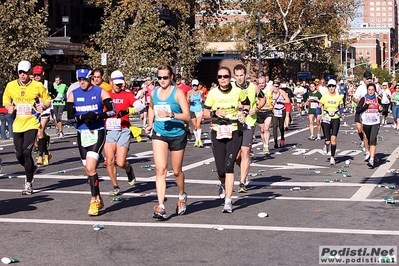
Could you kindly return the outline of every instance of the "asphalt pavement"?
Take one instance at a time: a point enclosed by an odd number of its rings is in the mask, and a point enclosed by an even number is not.
[[[396,245],[399,241],[399,231],[397,227],[398,204],[385,204],[384,198],[391,196],[399,200],[398,189],[387,189],[388,185],[399,186],[397,175],[399,150],[398,131],[393,129],[392,124],[381,126],[377,150],[378,162],[375,169],[369,169],[364,161],[364,154],[359,147],[360,141],[355,129],[353,115],[349,114],[342,123],[338,137],[336,165],[329,166],[329,157],[322,153],[323,141],[310,141],[307,116],[294,117],[294,123],[286,134],[286,147],[271,151],[269,157],[263,154],[258,129],[252,151],[252,160],[247,193],[233,192],[233,214],[222,214],[223,202],[218,196],[218,181],[213,171],[215,167],[208,137],[209,124],[203,124],[204,148],[196,148],[191,140],[187,146],[184,161],[184,169],[188,199],[187,212],[180,217],[175,214],[178,192],[172,172],[168,172],[166,207],[168,219],[162,222],[152,218],[153,208],[157,203],[155,184],[155,174],[151,142],[145,135],[140,143],[132,139],[127,160],[133,165],[138,183],[134,186],[128,185],[125,171],[118,169],[118,178],[122,192],[122,201],[114,201],[107,193],[113,189],[104,165],[100,164],[98,172],[101,179],[100,189],[106,206],[98,217],[87,217],[90,197],[90,191],[76,144],[76,129],[65,127],[66,138],[58,139],[53,128],[46,130],[51,137],[50,151],[53,158],[50,166],[39,168],[33,184],[34,194],[27,196],[21,196],[24,180],[23,169],[17,162],[11,141],[0,141],[0,157],[2,161],[2,172],[0,178],[0,257],[18,258],[20,265],[245,265],[319,265],[319,246],[363,246]],[[104,225],[103,230],[93,230],[93,225]],[[236,191],[238,184],[239,167],[236,167]],[[263,212],[268,214],[263,219],[257,215]],[[140,125],[141,120],[133,119],[133,124]]]

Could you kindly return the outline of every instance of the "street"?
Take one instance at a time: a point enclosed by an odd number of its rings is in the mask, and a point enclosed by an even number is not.
[[[89,217],[87,213],[90,199],[90,191],[76,144],[76,129],[65,128],[66,137],[62,139],[57,138],[54,129],[47,130],[51,137],[50,151],[53,158],[49,167],[39,167],[33,184],[34,194],[27,196],[21,196],[24,180],[23,169],[16,160],[12,142],[8,140],[0,142],[2,166],[0,177],[0,257],[18,258],[18,265],[244,265],[318,265],[319,246],[362,246],[395,245],[399,242],[399,231],[397,227],[398,204],[385,204],[384,198],[391,196],[399,200],[398,189],[388,189],[377,185],[399,185],[397,174],[391,170],[399,168],[399,150],[398,131],[393,129],[392,124],[381,126],[377,148],[378,162],[375,169],[369,169],[364,161],[364,154],[359,147],[360,142],[353,120],[353,115],[349,114],[341,124],[338,137],[336,165],[330,166],[329,157],[322,153],[323,141],[309,141],[308,116],[294,117],[294,124],[286,134],[286,148],[271,149],[271,156],[264,156],[258,128],[252,151],[248,193],[233,193],[233,214],[222,213],[224,201],[218,197],[218,185],[210,142],[206,134],[209,130],[209,124],[202,125],[204,148],[196,148],[193,141],[188,143],[183,164],[186,178],[186,191],[188,195],[187,212],[179,217],[175,213],[178,192],[172,172],[168,173],[166,209],[168,218],[165,222],[152,219],[153,208],[157,203],[155,184],[155,174],[151,142],[145,135],[139,144],[132,138],[128,159],[133,166],[137,181],[135,186],[128,185],[125,171],[118,168],[118,178],[123,201],[114,201],[108,194],[112,187],[104,165],[100,164],[98,172],[101,179],[100,190],[106,206],[98,217]],[[235,187],[237,191],[239,167],[235,167]],[[93,225],[104,225],[103,230],[93,230]],[[141,120],[132,120],[134,125],[140,126]],[[268,214],[263,218],[258,216],[261,211]]]

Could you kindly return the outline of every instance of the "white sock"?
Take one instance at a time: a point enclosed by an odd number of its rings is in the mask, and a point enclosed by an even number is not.
[[[163,209],[165,209],[165,205],[163,204],[159,204],[159,207]]]
[[[182,200],[185,198],[186,193],[185,193],[182,195],[179,194],[179,199]]]
[[[201,139],[202,129],[198,129],[197,131],[198,139],[200,140]]]
[[[232,201],[232,199],[231,198],[227,198],[226,196],[225,201],[225,203],[231,203]]]

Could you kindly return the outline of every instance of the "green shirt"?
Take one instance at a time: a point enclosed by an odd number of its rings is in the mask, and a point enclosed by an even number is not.
[[[65,105],[66,95],[68,88],[69,87],[65,84],[56,85],[54,82],[53,86],[57,94],[54,99],[53,101],[53,105],[56,106],[61,106]]]

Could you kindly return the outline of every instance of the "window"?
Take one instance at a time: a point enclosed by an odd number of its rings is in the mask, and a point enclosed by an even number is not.
[[[392,22],[392,17],[389,17],[388,20],[390,22]]]
[[[386,17],[386,13],[382,13],[382,17]]]
[[[361,56],[363,56],[363,50],[359,49],[358,51],[358,55]]]
[[[386,27],[386,24],[383,24],[380,26],[385,27]]]
[[[382,11],[386,11],[386,7],[382,7],[381,9]]]
[[[392,11],[392,7],[388,7],[388,11]]]
[[[370,13],[370,16],[373,17],[375,16],[375,13]]]
[[[376,27],[381,27],[381,25],[380,24],[376,24]]]
[[[379,34],[377,32],[376,36],[376,39],[379,39]]]
[[[374,7],[370,7],[370,11],[375,11],[375,8]]]
[[[370,49],[367,49],[366,54],[366,56],[370,56],[371,54],[371,53]]]
[[[382,8],[378,7],[377,6],[376,11],[380,11],[381,9]]]
[[[388,27],[392,28],[393,27],[392,24],[388,24]]]
[[[392,2],[388,2],[388,5],[392,5]]]
[[[376,15],[378,17],[382,16],[381,15],[381,13],[377,12]]]
[[[376,5],[379,6],[380,6],[380,2],[376,2]]]
[[[382,22],[386,22],[386,18],[384,16],[381,20]]]
[[[370,22],[374,22],[374,18],[370,18]]]
[[[386,2],[384,1],[380,4],[384,6],[386,5]]]
[[[376,18],[376,22],[380,22],[382,20],[379,18],[380,17]]]
[[[374,6],[374,2],[370,2],[370,6]]]

